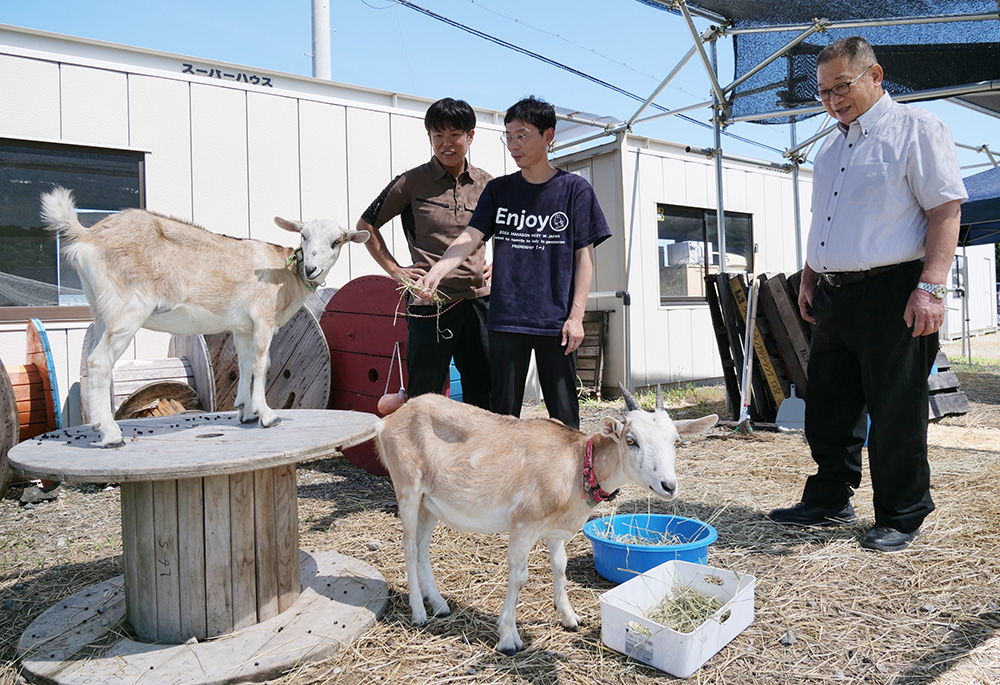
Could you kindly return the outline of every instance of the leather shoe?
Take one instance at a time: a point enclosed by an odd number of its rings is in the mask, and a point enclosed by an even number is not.
[[[875,525],[861,540],[860,545],[867,549],[884,552],[891,552],[900,551],[907,548],[919,534],[919,530],[912,533],[905,533],[884,525]]]
[[[857,518],[850,502],[839,508],[820,507],[801,502],[789,508],[774,509],[767,515],[769,519],[777,523],[782,524],[805,526],[826,526],[856,523]]]

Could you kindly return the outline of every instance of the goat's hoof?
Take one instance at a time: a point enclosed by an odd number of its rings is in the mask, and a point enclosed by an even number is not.
[[[502,647],[498,646],[496,650],[507,656],[514,656],[519,652],[524,650],[523,644],[518,644],[511,647]]]
[[[246,417],[242,416],[239,417],[239,422],[243,424],[249,424],[259,422],[259,418],[255,415]]]
[[[98,446],[104,449],[110,449],[124,447],[125,443],[123,439],[119,439],[117,442],[104,444],[98,443],[94,443]]]
[[[261,421],[261,426],[264,428],[269,428],[277,426],[281,423],[281,417],[275,416],[273,420],[267,421]]]

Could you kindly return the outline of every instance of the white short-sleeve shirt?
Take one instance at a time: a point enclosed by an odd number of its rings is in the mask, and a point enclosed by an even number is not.
[[[967,199],[951,131],[938,116],[926,110],[894,102],[888,94],[884,94],[873,106],[849,125],[831,133],[818,153],[814,166],[812,201],[812,220],[807,246],[807,262],[817,272],[859,271],[923,258],[928,222],[924,212],[950,201]]]

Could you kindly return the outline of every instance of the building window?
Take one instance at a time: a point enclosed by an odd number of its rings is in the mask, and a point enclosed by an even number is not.
[[[79,278],[73,269],[63,262],[56,240],[44,230],[40,216],[40,196],[57,185],[73,190],[81,222],[90,226],[109,214],[125,208],[142,206],[143,153],[135,152],[0,139],[0,309],[0,318],[10,320],[39,315],[30,309],[58,306],[86,306]]]
[[[716,210],[657,204],[658,260],[661,304],[666,304],[705,298],[705,275],[720,272],[718,221]],[[726,211],[725,231],[726,271],[731,272],[748,272],[752,270],[752,218],[750,214]]]

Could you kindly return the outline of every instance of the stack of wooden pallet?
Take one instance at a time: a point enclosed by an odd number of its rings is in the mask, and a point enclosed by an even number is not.
[[[807,396],[808,380],[809,345],[811,325],[799,317],[797,300],[801,271],[788,277],[781,273],[759,276],[757,312],[753,335],[752,396],[749,409],[751,422],[761,428],[773,427],[780,404],[790,396],[792,383],[796,386],[796,396]],[[714,329],[721,357],[728,403],[733,412],[733,420],[738,420],[741,403],[741,375],[743,370],[749,290],[745,274],[713,274],[706,277],[707,293]],[[957,375],[950,370],[950,363],[944,353],[939,352],[935,370],[929,378],[930,399],[929,414],[931,418],[967,413],[969,409],[968,399],[960,388]]]

